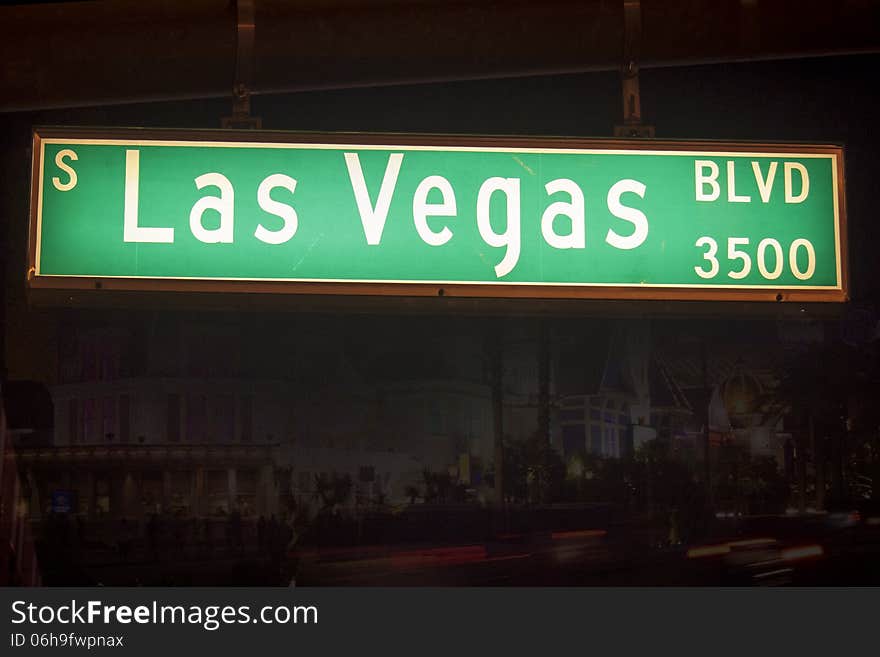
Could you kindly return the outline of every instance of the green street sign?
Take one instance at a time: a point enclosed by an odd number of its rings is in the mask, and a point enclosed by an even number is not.
[[[109,130],[52,128],[34,131],[30,280],[31,287],[163,290],[226,290],[305,293],[560,298],[629,298],[843,301],[847,291],[842,148],[834,146],[696,142],[198,131]]]

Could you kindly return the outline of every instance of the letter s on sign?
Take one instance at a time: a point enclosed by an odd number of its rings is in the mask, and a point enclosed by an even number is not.
[[[298,226],[298,217],[296,211],[289,205],[273,200],[270,196],[271,190],[275,188],[283,188],[293,194],[297,184],[296,180],[284,174],[277,173],[269,176],[263,180],[258,189],[258,203],[261,209],[282,219],[283,224],[281,228],[276,230],[271,230],[260,224],[256,228],[255,237],[264,243],[277,245],[289,241],[296,233]]]
[[[68,175],[68,181],[63,184],[58,176],[52,177],[52,183],[57,190],[66,192],[71,190],[77,185],[77,175],[75,170],[69,164],[64,161],[64,158],[69,158],[70,160],[77,161],[78,157],[74,151],[69,149],[63,149],[58,152],[55,157],[55,162],[56,166]]]
[[[629,250],[639,247],[646,239],[649,232],[648,220],[645,214],[639,210],[623,205],[620,200],[621,195],[630,191],[643,199],[647,188],[643,183],[632,179],[623,179],[612,185],[607,195],[607,204],[609,212],[615,216],[631,223],[634,229],[631,235],[625,236],[620,235],[612,229],[608,230],[605,241],[613,247],[623,250]]]

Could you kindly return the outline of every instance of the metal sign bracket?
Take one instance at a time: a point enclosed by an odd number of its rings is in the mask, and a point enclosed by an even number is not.
[[[235,0],[236,12],[236,53],[235,76],[233,88],[233,111],[232,116],[224,117],[221,124],[224,129],[260,129],[262,125],[261,118],[251,115],[250,91],[254,70],[255,16],[255,0]]]
[[[642,123],[640,98],[639,77],[639,60],[642,22],[640,0],[624,0],[624,34],[623,57],[621,69],[621,78],[624,121],[622,125],[616,125],[614,129],[614,137],[633,138],[652,138],[656,135],[654,127]]]

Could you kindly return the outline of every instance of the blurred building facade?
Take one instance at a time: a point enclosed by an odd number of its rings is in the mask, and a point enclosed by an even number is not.
[[[294,322],[289,317],[259,324],[218,315],[211,323],[202,318],[153,316],[102,323],[71,321],[60,342],[58,381],[51,387],[52,430],[18,440],[20,467],[27,491],[27,514],[35,521],[52,510],[59,495],[71,501],[73,513],[90,520],[129,518],[139,523],[157,512],[190,518],[219,518],[235,512],[247,518],[279,516],[316,503],[316,481],[322,477],[348,477],[353,484],[349,505],[362,506],[403,502],[426,471],[448,473],[456,482],[476,490],[486,485],[485,473],[495,467],[492,395],[481,336],[465,323],[427,345],[412,324],[383,339],[343,332],[327,333],[320,322]],[[750,454],[770,456],[784,463],[783,409],[774,399],[775,372],[770,367],[754,372],[736,351],[706,355],[707,367],[692,345],[655,344],[648,322],[586,323],[579,329],[551,334],[546,374],[546,395],[542,400],[540,351],[534,327],[504,335],[503,407],[502,422],[505,441],[523,441],[537,434],[542,403],[549,416],[549,440],[564,458],[587,454],[605,458],[630,458],[647,441],[658,439],[673,453],[694,463],[703,456],[704,424],[709,422],[711,446],[734,443]]]
[[[29,493],[19,474],[19,466],[14,445],[15,426],[11,428],[7,420],[8,416],[6,409],[14,404],[15,398],[3,388],[0,392],[0,586],[41,586],[42,578],[37,557],[26,506]]]

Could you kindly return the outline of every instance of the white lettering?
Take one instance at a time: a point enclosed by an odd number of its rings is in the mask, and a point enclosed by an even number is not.
[[[520,253],[520,180],[516,178],[493,177],[486,180],[479,189],[477,203],[477,221],[480,234],[487,245],[498,248],[506,247],[506,251],[503,259],[495,268],[496,277],[501,277],[511,272],[517,263]],[[495,192],[502,192],[506,198],[506,230],[502,233],[496,233],[491,226],[490,215],[490,199]]]
[[[391,200],[400,170],[404,154],[395,153],[390,155],[377,200],[375,206],[371,204],[362,168],[357,153],[345,153],[344,155],[355,198],[368,245],[376,245],[380,243]]]
[[[124,196],[123,241],[127,243],[131,242],[144,243],[174,243],[174,227],[143,227],[138,225],[139,197],[139,150],[126,150],[126,158]]]
[[[557,201],[548,206],[542,215],[541,224],[542,235],[549,246],[559,249],[585,248],[585,203],[582,190],[575,182],[569,179],[556,179],[546,184],[545,189],[548,195],[564,192],[569,194],[571,202]],[[568,235],[560,235],[554,231],[554,221],[557,216],[567,216],[571,222],[571,229]]]
[[[298,226],[298,217],[294,208],[289,205],[273,200],[270,195],[272,190],[279,187],[286,189],[293,195],[297,181],[287,175],[276,173],[265,178],[258,187],[257,197],[260,208],[266,212],[280,217],[283,221],[283,226],[277,230],[270,230],[259,224],[254,233],[256,238],[265,243],[275,245],[282,244],[290,240],[296,233]]]
[[[207,186],[217,187],[220,191],[220,197],[207,196],[200,199],[195,203],[190,213],[190,228],[194,236],[199,240],[205,243],[233,243],[234,201],[234,190],[230,181],[220,173],[206,173],[196,178],[195,183],[198,189],[202,189]],[[203,221],[203,214],[209,210],[216,210],[220,216],[220,222],[217,228],[205,228]]]
[[[768,203],[770,199],[772,189],[778,167],[778,162],[774,161],[770,163],[766,179],[762,175],[759,162],[753,160],[752,167],[761,198],[763,203]]]
[[[18,614],[18,619],[13,619],[12,622],[14,624],[19,624],[23,623],[27,621],[27,616],[22,608],[26,603],[20,600],[16,601],[12,604],[12,611],[16,614]]]
[[[799,280],[807,280],[811,278],[815,272],[816,262],[816,257],[814,248],[811,242],[806,239],[801,238],[793,241],[790,247],[789,254],[789,262],[793,275]],[[806,252],[807,258],[807,267],[803,270],[799,269],[798,258],[798,251],[802,246]]]
[[[648,236],[649,228],[647,217],[639,210],[623,205],[620,201],[621,195],[628,192],[634,193],[643,199],[647,187],[642,183],[632,179],[625,179],[617,182],[610,189],[607,195],[607,205],[610,213],[617,217],[633,224],[634,228],[633,233],[628,236],[622,236],[616,233],[613,229],[609,229],[606,235],[606,242],[616,248],[626,250],[634,249],[642,244]]]
[[[751,197],[744,195],[737,195],[735,188],[736,183],[735,178],[735,161],[727,161],[726,166],[728,180],[727,181],[728,202],[735,203],[751,202]]]
[[[60,191],[68,191],[73,189],[77,183],[77,175],[75,170],[68,164],[64,161],[64,157],[74,161],[78,160],[78,156],[73,150],[67,149],[63,149],[58,152],[55,157],[55,165],[69,175],[67,183],[61,183],[60,178],[56,176],[52,178],[53,185]]]
[[[784,168],[785,190],[785,203],[792,204],[802,203],[808,196],[810,185],[809,176],[806,168],[803,164],[795,162],[784,162]],[[801,179],[801,192],[796,196],[793,194],[792,171],[797,171]]]
[[[416,230],[423,241],[430,246],[440,246],[446,243],[452,238],[453,233],[446,225],[438,232],[432,231],[427,222],[428,216],[451,217],[457,214],[456,201],[453,188],[447,179],[438,175],[426,177],[418,186],[413,197],[413,217]],[[429,204],[426,199],[432,189],[438,189],[442,196],[442,204]]]
[[[717,180],[719,173],[719,167],[715,162],[704,160],[695,160],[695,179],[696,201],[704,201],[709,202],[717,200],[720,195],[720,186]],[[704,193],[705,185],[709,185],[711,192]],[[707,175],[703,172],[708,168],[710,173]]]

